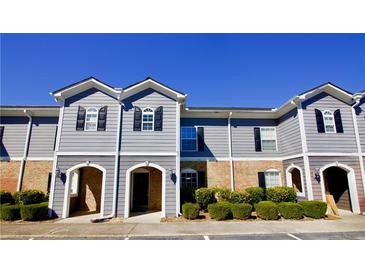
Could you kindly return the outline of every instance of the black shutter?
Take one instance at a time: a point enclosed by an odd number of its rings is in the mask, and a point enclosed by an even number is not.
[[[323,116],[322,112],[320,110],[316,109],[315,110],[316,119],[317,125],[317,129],[318,133],[324,133],[325,131]]]
[[[198,188],[204,187],[206,186],[205,179],[205,172],[203,171],[198,171]]]
[[[154,127],[154,131],[162,131],[163,127],[163,106],[158,107],[155,111],[155,116]]]
[[[258,172],[258,177],[259,187],[266,188],[265,175],[265,173],[263,172]]]
[[[82,131],[84,130],[85,120],[86,113],[86,109],[80,106],[79,106],[78,110],[77,119],[76,130],[78,131]]]
[[[141,131],[142,116],[142,112],[141,108],[137,107],[135,107],[134,112],[134,119],[133,130],[136,131]]]
[[[203,127],[199,127],[197,128],[198,140],[198,151],[204,151],[204,129]]]
[[[0,142],[2,142],[3,138],[4,130],[4,126],[0,126]]]
[[[103,106],[105,107],[100,108],[98,116],[98,120],[97,131],[105,131],[106,129],[107,110],[107,106]]]
[[[56,142],[57,140],[58,126],[56,126],[55,131],[54,142],[53,147],[53,151],[55,151]]]
[[[342,133],[344,132],[343,129],[342,119],[341,116],[340,109],[337,109],[334,113],[334,117],[336,129],[337,134],[338,133]]]
[[[262,151],[261,142],[261,134],[260,129],[259,127],[255,127],[254,130],[255,147],[255,149],[256,152],[260,152]]]

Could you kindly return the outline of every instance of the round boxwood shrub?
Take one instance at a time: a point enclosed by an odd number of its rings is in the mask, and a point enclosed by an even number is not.
[[[14,200],[11,193],[6,191],[0,191],[0,202],[1,206],[3,204],[13,204],[14,202]]]
[[[259,218],[266,220],[277,220],[279,217],[279,209],[278,205],[271,201],[262,201],[255,205],[255,207],[256,213]]]
[[[286,219],[299,219],[303,218],[303,208],[300,204],[291,202],[283,202],[279,204],[279,212],[282,217]]]
[[[1,205],[0,208],[0,219],[3,220],[19,220],[20,218],[20,209],[19,205]]]
[[[22,220],[29,221],[33,221],[44,220],[48,218],[48,202],[45,202],[38,204],[24,205],[20,207],[20,216]]]
[[[248,195],[248,200],[247,202],[253,205],[258,203],[262,201],[263,200],[265,195],[264,193],[264,189],[260,187],[248,187],[250,188],[246,188],[245,190]]]
[[[22,205],[37,204],[41,203],[45,201],[45,193],[39,190],[26,190],[24,191],[17,192],[14,194],[15,202],[18,204]]]
[[[231,196],[231,190],[227,188],[215,187],[213,189],[215,198],[218,202],[221,201],[229,201]]]
[[[187,219],[195,219],[199,217],[200,208],[199,205],[200,204],[186,203],[184,205],[183,203],[182,209],[183,217]]]
[[[269,201],[276,202],[274,203],[289,202],[295,202],[296,200],[296,193],[293,188],[285,186],[278,186],[276,187],[270,187],[266,189],[266,199]]]
[[[229,201],[231,203],[237,204],[242,203],[247,203],[249,200],[248,193],[244,191],[242,192],[236,191],[232,191],[230,196]]]
[[[327,209],[327,205],[325,202],[319,201],[303,201],[299,203],[302,207],[303,208],[303,212],[305,216],[313,218],[318,219],[325,217]]]
[[[253,208],[251,204],[243,203],[236,203],[238,204],[233,204],[231,205],[231,209],[232,215],[234,219],[239,219],[241,220],[250,218],[252,211]]]
[[[208,212],[211,218],[219,221],[220,220],[226,220],[232,218],[231,205],[229,202],[228,202],[223,201],[219,202],[211,204],[208,205]]]
[[[208,204],[215,203],[216,201],[214,196],[214,192],[212,189],[206,188],[200,188],[195,191],[195,197],[196,201],[199,205],[202,210],[204,210],[207,208]]]

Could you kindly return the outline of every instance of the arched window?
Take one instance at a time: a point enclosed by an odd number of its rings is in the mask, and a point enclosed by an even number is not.
[[[142,131],[153,131],[154,125],[154,111],[152,108],[146,107],[148,108],[143,109],[142,116]]]
[[[181,187],[184,188],[197,188],[198,186],[198,172],[193,169],[183,169],[181,173]]]
[[[323,117],[325,129],[326,134],[327,133],[336,133],[336,130],[334,120],[333,112],[329,110],[325,110],[324,112],[323,110]]]
[[[93,107],[91,107],[86,110],[85,125],[85,131],[95,131],[97,128],[98,112],[97,108]]]
[[[264,172],[265,176],[265,186],[268,187],[279,186],[281,185],[280,172],[279,170],[275,169],[269,169]]]

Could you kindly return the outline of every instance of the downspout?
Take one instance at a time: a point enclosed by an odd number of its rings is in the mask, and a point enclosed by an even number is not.
[[[182,215],[180,211],[180,117],[181,103],[177,101],[176,105],[177,109],[176,110],[176,216],[178,216]]]
[[[21,160],[19,173],[17,187],[17,191],[21,191],[22,187],[22,181],[24,172],[24,168],[25,162],[28,152],[30,138],[32,125],[32,117],[30,114],[30,112],[25,109],[24,108],[24,112],[25,116],[27,116],[29,120],[28,123],[27,135],[26,136],[25,145],[22,159]]]
[[[357,120],[355,107],[356,108],[360,103],[360,98],[357,97],[355,98],[356,102],[352,107],[352,115],[354,127],[356,143],[357,145],[358,154],[360,166],[360,170],[362,179],[364,195],[365,193],[365,172],[364,163],[362,155],[362,150],[361,146],[359,133]]]
[[[231,120],[232,112],[229,112],[228,119],[228,127],[229,151],[230,170],[231,191],[232,190],[233,192],[235,188],[234,185],[234,169],[233,165],[232,150],[232,144],[231,127]]]

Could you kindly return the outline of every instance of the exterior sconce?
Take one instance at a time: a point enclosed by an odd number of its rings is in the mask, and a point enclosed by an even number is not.
[[[315,170],[315,175],[314,173],[315,179],[318,181],[316,182],[320,182],[320,178],[321,180],[319,170],[317,167]]]
[[[173,182],[177,181],[176,180],[175,170],[173,169],[168,169],[168,175]]]
[[[56,178],[61,178],[61,171],[59,167],[57,166],[56,165],[55,174]]]

